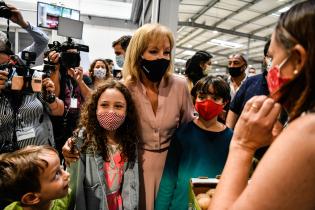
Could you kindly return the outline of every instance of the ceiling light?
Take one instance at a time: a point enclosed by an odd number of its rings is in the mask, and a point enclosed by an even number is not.
[[[178,58],[175,58],[175,63],[185,63],[186,61],[186,60]]]
[[[186,48],[192,48],[192,45],[190,44],[185,45],[188,47]]]
[[[243,45],[238,43],[232,42],[221,40],[215,39],[210,40],[208,43],[211,44],[225,47],[232,48],[239,48],[243,46]]]
[[[280,15],[281,14],[273,13],[272,12],[271,16],[279,17]]]
[[[185,26],[183,26],[179,28],[177,32],[178,33],[179,33],[185,29]]]
[[[212,33],[217,34],[219,32],[215,30],[213,31],[212,32]]]
[[[182,54],[186,55],[190,55],[191,56],[195,54],[195,52],[190,50],[186,50],[182,52],[184,53]]]
[[[220,71],[219,67],[218,69],[217,67],[216,71]]]
[[[218,61],[214,61],[214,64],[218,64]]]
[[[280,13],[282,13],[288,11],[291,7],[292,6],[287,6],[277,11]]]

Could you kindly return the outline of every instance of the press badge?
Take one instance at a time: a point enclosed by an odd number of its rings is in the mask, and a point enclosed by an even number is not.
[[[24,128],[20,130],[18,130],[16,131],[17,141],[21,141],[26,139],[35,138],[35,132],[34,128],[30,127],[26,127],[28,128]]]
[[[70,107],[71,108],[75,108],[76,110],[77,106],[77,98],[71,98]]]

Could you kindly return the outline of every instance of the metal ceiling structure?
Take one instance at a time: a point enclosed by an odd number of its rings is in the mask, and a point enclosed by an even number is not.
[[[196,51],[201,50],[207,51],[213,55],[212,62],[214,68],[212,68],[213,73],[225,73],[229,55],[236,53],[243,53],[247,59],[249,64],[257,69],[261,69],[261,62],[263,58],[263,50],[265,43],[270,37],[281,13],[287,10],[293,5],[304,0],[181,0],[179,5],[177,39],[176,44],[175,65],[178,71],[183,70],[187,59],[191,57]]]

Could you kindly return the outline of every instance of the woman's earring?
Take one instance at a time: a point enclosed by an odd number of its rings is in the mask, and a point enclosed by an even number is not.
[[[299,72],[296,68],[293,72],[294,75],[297,75]]]

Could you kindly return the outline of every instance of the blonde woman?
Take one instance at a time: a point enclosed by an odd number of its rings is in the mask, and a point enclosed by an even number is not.
[[[193,107],[188,90],[185,78],[172,74],[173,69],[172,58],[172,51],[174,44],[173,36],[169,29],[164,26],[157,24],[147,24],[138,29],[133,36],[127,49],[123,70],[124,81],[132,95],[139,113],[142,132],[142,141],[139,148],[140,168],[140,209],[144,209],[149,210],[154,209],[154,200],[157,194],[170,142],[175,130],[180,124],[188,122],[193,119]]]

